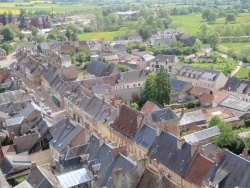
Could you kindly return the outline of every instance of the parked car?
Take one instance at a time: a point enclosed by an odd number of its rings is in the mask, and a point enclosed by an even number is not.
[[[37,89],[39,92],[41,89],[41,87],[38,86]]]
[[[181,103],[186,102],[186,99],[178,99],[178,103]]]
[[[52,112],[51,111],[49,107],[42,107],[43,114],[44,113],[45,113],[49,115],[51,115]]]
[[[41,97],[40,100],[41,102],[45,102],[45,101],[44,97]]]
[[[29,93],[35,93],[35,92],[32,88],[31,90],[30,88]]]

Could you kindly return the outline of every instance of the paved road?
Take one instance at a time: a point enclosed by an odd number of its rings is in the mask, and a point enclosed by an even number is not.
[[[16,62],[17,62],[16,58],[15,57],[15,52],[12,53],[8,55],[6,60],[1,60],[0,62],[0,66],[3,67],[9,67],[11,63]]]
[[[48,93],[47,91],[46,91],[41,87],[40,86],[41,90],[37,90],[38,85],[36,85],[32,83],[20,72],[13,69],[13,66],[10,67],[13,72],[13,74],[17,75],[22,81],[25,85],[28,90],[32,89],[33,91],[34,89],[34,93],[29,93],[30,96],[35,97],[36,100],[40,102],[39,103],[40,107],[41,107],[45,106],[50,108],[52,112],[52,116],[54,113],[55,115],[64,110],[63,108],[59,107],[53,102],[51,97]],[[42,96],[45,100],[45,102],[41,102],[40,99]]]

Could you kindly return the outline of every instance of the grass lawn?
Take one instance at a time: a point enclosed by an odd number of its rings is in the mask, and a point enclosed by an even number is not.
[[[244,42],[231,42],[221,43],[220,46],[221,47],[223,48],[224,45],[226,51],[227,48],[227,50],[230,49],[237,51],[239,51],[242,47],[246,45],[250,45],[250,42],[248,41]],[[222,50],[223,52],[225,51],[223,50]]]
[[[237,77],[242,78],[248,78],[248,76],[250,69],[249,69],[245,67],[241,67],[237,73],[236,72]]]
[[[213,69],[214,67],[214,69],[222,71],[223,73],[229,75],[236,67],[238,65],[237,62],[236,62],[232,60],[227,60],[229,61],[220,61],[212,63],[209,63],[205,61],[206,62],[199,62],[190,64],[190,66],[198,68],[209,69]]]
[[[103,39],[107,41],[112,41],[116,36],[125,35],[127,31],[125,30],[120,30],[116,31],[112,31],[108,32],[101,31],[103,32],[94,32],[79,34],[78,37],[79,40],[84,40],[99,39]]]
[[[179,28],[180,28],[184,31],[192,35],[197,35],[198,31],[199,33],[199,28],[201,24],[201,23],[205,22],[202,18],[202,17],[201,13],[195,13],[193,14],[185,15],[171,16],[172,20],[173,18],[173,23]],[[250,13],[240,13],[238,17],[236,18],[236,22],[232,24],[236,25],[242,23],[250,23]],[[225,18],[218,18],[215,23],[211,24],[209,24],[210,26],[215,27],[219,25],[225,24]]]

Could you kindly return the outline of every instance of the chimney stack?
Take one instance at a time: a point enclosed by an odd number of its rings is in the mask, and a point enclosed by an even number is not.
[[[177,137],[177,148],[181,150],[183,145],[184,145],[185,141],[185,139],[181,137]]]
[[[221,149],[217,149],[215,153],[215,161],[217,167],[219,163],[220,163],[221,159]]]
[[[158,125],[156,125],[156,132],[157,136],[161,136],[160,135],[162,131],[162,127]]]
[[[36,168],[36,161],[35,161],[31,162],[31,164],[30,169],[33,170]]]

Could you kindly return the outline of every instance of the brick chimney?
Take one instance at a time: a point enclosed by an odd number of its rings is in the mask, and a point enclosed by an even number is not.
[[[217,149],[215,153],[215,161],[217,167],[219,163],[220,163],[221,159],[221,149]]]
[[[127,146],[126,145],[122,146],[118,145],[117,147],[113,148],[112,149],[112,158],[114,158],[120,153],[126,156],[127,154]]]
[[[185,112],[183,108],[182,108],[180,116],[180,120],[182,118]]]
[[[177,137],[177,148],[181,150],[183,145],[184,145],[185,141],[185,139],[181,137]]]

